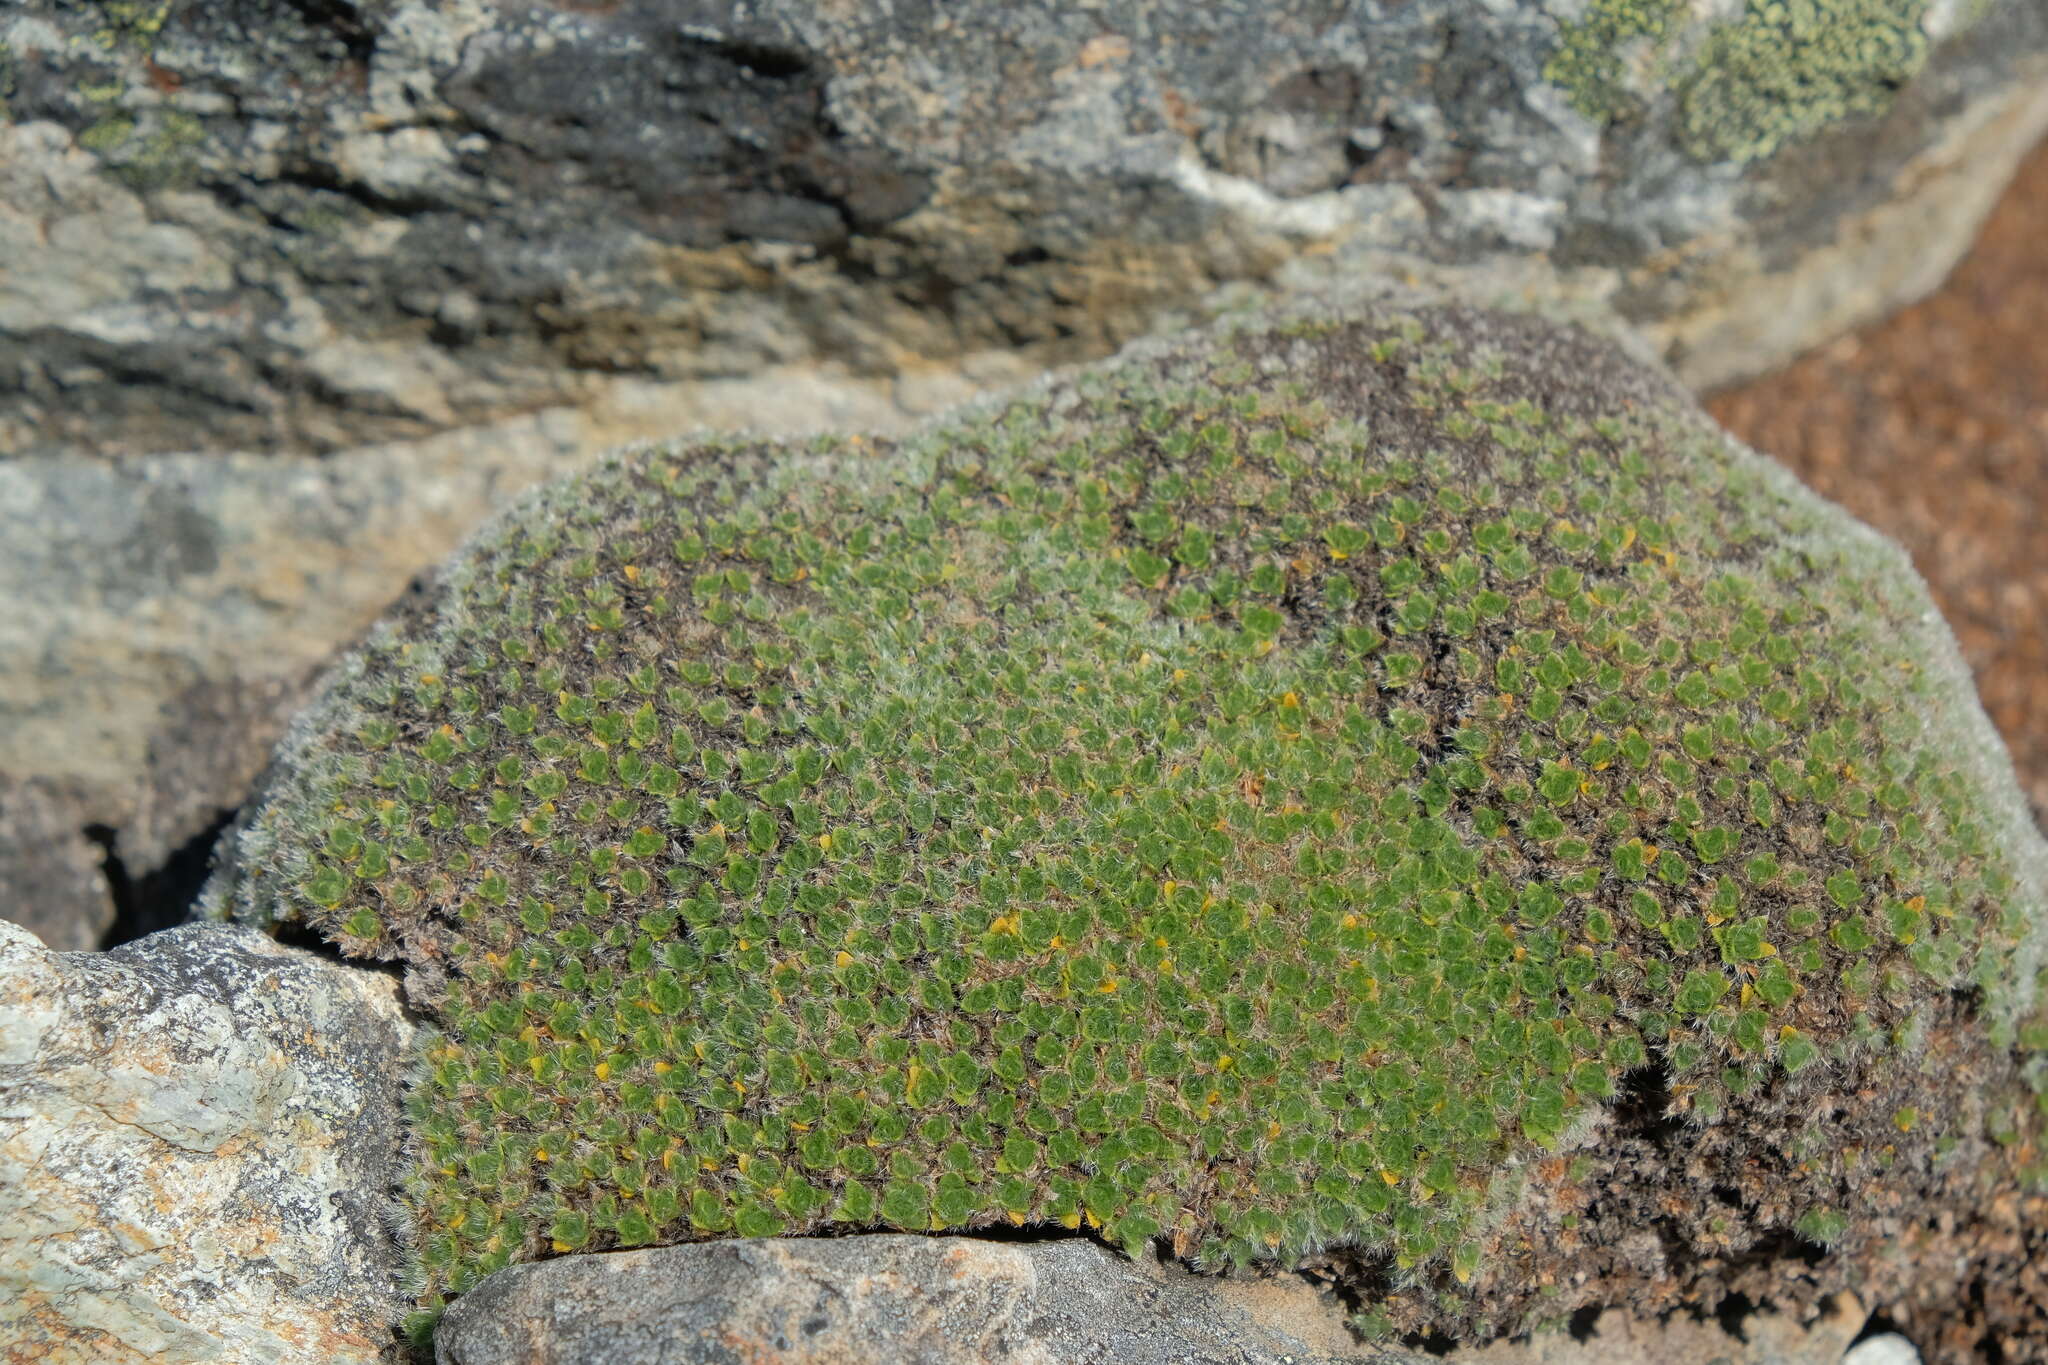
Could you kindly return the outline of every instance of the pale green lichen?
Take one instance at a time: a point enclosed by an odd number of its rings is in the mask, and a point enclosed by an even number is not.
[[[1544,79],[1565,89],[1574,107],[1587,117],[1609,124],[1640,109],[1642,102],[1629,69],[1631,57],[1643,60],[1654,69],[1664,44],[1673,34],[1686,9],[1682,0],[1594,0],[1580,19],[1561,30],[1559,44],[1543,71]]]
[[[103,23],[89,35],[91,42],[103,50],[111,52],[124,47],[135,47],[145,51],[152,47],[169,19],[177,0],[102,0],[96,7]]]
[[[1544,69],[1545,78],[1563,88],[1578,111],[1605,124],[1636,114],[1662,93],[1674,95],[1677,143],[1697,160],[1744,163],[1765,158],[1844,119],[1882,113],[1927,60],[1928,43],[1922,28],[1927,0],[1751,0],[1740,19],[1715,25],[1702,36],[1687,31],[1685,6],[1675,0],[1595,0],[1582,17],[1561,31],[1559,46]]]
[[[429,602],[377,634],[297,729],[223,896],[245,917],[303,919],[356,954],[398,959],[438,1025],[408,1107],[419,1164],[409,1192],[425,1311],[512,1260],[571,1250],[834,1228],[1087,1227],[1132,1250],[1158,1239],[1205,1267],[1343,1248],[1386,1258],[1395,1286],[1373,1312],[1388,1330],[1500,1331],[1561,1310],[1539,1281],[1565,1275],[1587,1225],[1626,1219],[1636,1190],[1671,1236],[1739,1250],[1775,1229],[1847,1246],[1933,1180],[2006,1181],[2041,1158],[2036,1015],[2043,856],[1960,664],[1902,556],[1718,433],[1659,377],[1583,333],[1525,318],[1438,308],[1255,322],[1136,356],[904,440],[718,440],[641,448],[528,499],[474,542]],[[1593,1136],[1619,1094],[1654,1072],[1695,1145],[1664,1168],[1606,1165]],[[1899,1065],[1941,1048],[1939,1075]],[[1830,1142],[1807,1141],[1823,1095]]]
[[[1701,160],[1756,161],[1846,118],[1882,113],[1926,61],[1928,45],[1921,28],[1927,0],[1752,0],[1742,21],[1715,30],[1696,66],[1680,87],[1679,126],[1682,146]]]
[[[75,86],[76,94],[94,104],[110,104],[120,99],[126,94],[127,86],[119,80],[103,82],[80,82]]]
[[[103,119],[80,132],[77,137],[78,146],[101,155],[107,155],[124,145],[135,132],[137,122],[131,117],[121,115]]]
[[[140,123],[130,122],[126,134],[90,148],[101,153],[108,161],[111,174],[137,192],[150,192],[191,183],[200,165],[196,150],[207,140],[204,125],[194,116],[174,109],[150,115]],[[82,134],[81,145],[87,145]]]
[[[197,117],[178,109],[152,110],[138,117],[123,113],[110,115],[80,132],[77,145],[102,157],[111,175],[138,192],[150,192],[191,183],[199,166],[198,150],[206,140],[205,126]]]
[[[131,54],[150,55],[172,16],[177,0],[93,0],[78,7],[90,10],[97,26],[72,30],[67,45],[71,52],[87,59],[87,65],[105,68],[109,58],[119,59]],[[123,116],[110,114],[79,134],[80,144],[102,152],[126,139],[120,127],[125,122],[132,133],[133,121]],[[79,80],[72,85],[72,92],[95,105],[112,105],[128,93],[128,77],[120,75],[111,80]],[[0,39],[0,124],[11,120],[10,102],[18,83],[20,59],[8,42]]]

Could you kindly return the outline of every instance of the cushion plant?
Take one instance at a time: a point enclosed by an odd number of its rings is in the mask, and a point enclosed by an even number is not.
[[[576,1250],[826,1230],[1062,1226],[1213,1267],[1318,1256],[1374,1283],[1365,1325],[1468,1334],[1505,1330],[1661,1274],[1667,1296],[1702,1292],[1680,1255],[1647,1267],[1616,1248],[1645,1226],[1676,1248],[1869,1247],[1868,1218],[2042,1180],[2041,848],[1948,636],[1900,552],[1716,430],[1660,372],[1596,332],[1531,316],[1384,302],[1342,314],[1266,316],[1149,348],[900,438],[700,439],[633,449],[519,502],[350,659],[292,737],[221,892],[238,915],[304,921],[353,956],[397,960],[435,1032],[409,1103],[418,1174],[407,1196],[424,1314],[508,1261]]]

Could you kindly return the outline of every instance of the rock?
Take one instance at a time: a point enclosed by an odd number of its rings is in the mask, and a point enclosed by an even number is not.
[[[410,1032],[389,978],[333,964],[250,931],[209,924],[180,927],[103,954],[50,952],[19,927],[0,920],[0,1357],[62,1365],[181,1365],[185,1362],[258,1361],[271,1365],[333,1365],[389,1359],[400,1292],[389,1207],[398,1167],[398,1089],[408,1065]]]
[[[1863,1365],[1844,1358],[1844,1351],[1864,1325],[1868,1315],[1853,1295],[1841,1294],[1826,1302],[1812,1321],[1767,1308],[1749,1312],[1736,1321],[1678,1313],[1660,1317],[1635,1317],[1611,1308],[1574,1330],[1560,1328],[1533,1333],[1529,1338],[1456,1349],[1444,1357],[1448,1365],[1804,1365]]]
[[[112,914],[103,889],[73,871],[95,853],[84,831],[91,825],[118,831],[117,853],[137,872],[155,868],[240,801],[321,662],[402,592],[411,575],[459,539],[496,498],[551,469],[561,447],[542,438],[488,445],[471,434],[469,440],[357,453],[329,461],[230,456],[164,457],[119,464],[49,458],[0,463],[0,518],[9,528],[0,559],[0,754],[6,826],[25,823],[33,835],[0,841],[0,882],[21,885],[54,944],[89,947]],[[62,898],[33,891],[61,883]]]
[[[113,925],[116,913],[98,850],[84,832],[94,822],[85,816],[77,797],[45,780],[20,781],[0,770],[0,887],[6,888],[7,900],[1,907],[56,952],[93,949]]]
[[[1042,366],[1101,354],[1222,284],[1269,281],[1290,260],[1384,275],[1446,267],[1482,291],[1558,288],[1607,300],[1650,329],[1696,385],[1751,371],[1932,285],[1955,257],[2022,149],[2048,124],[2048,17],[2034,0],[1801,0],[1787,7],[1602,0],[1533,5],[1281,3],[865,5],[417,0],[99,6],[20,0],[0,28],[0,451],[332,450],[602,398],[631,376],[687,407],[700,384],[792,365],[841,370],[879,399],[964,381],[991,356]]]
[[[1237,1365],[1419,1365],[1428,1359],[1463,1365],[1918,1365],[1918,1354],[1881,1354],[1903,1338],[1876,1337],[1843,1356],[1866,1316],[1852,1296],[1840,1296],[1811,1324],[1767,1310],[1747,1314],[1733,1335],[1713,1319],[1636,1320],[1610,1309],[1582,1333],[1559,1330],[1430,1357],[1361,1345],[1345,1327],[1345,1307],[1298,1276],[1203,1278],[1151,1259],[1132,1263],[1085,1239],[1013,1243],[886,1234],[835,1239],[738,1240],[595,1256],[572,1256],[498,1271],[450,1308],[435,1335],[437,1365],[541,1365],[602,1360],[612,1365],[687,1365],[771,1356],[790,1365],[858,1360],[924,1365],[1066,1365],[1110,1360],[1125,1365],[1227,1360]]]
[[[1860,1342],[1843,1357],[1842,1365],[1921,1365],[1921,1355],[1905,1337],[1896,1333],[1885,1333]]]
[[[738,1240],[558,1260],[509,1268],[490,1277],[448,1311],[435,1337],[437,1365],[523,1365],[595,1361],[624,1365],[692,1365],[762,1358],[799,1365],[882,1360],[910,1365],[1040,1365],[1114,1360],[1119,1365],[1175,1365],[1187,1361],[1228,1361],[1238,1365],[1400,1365],[1421,1359],[1403,1352],[1360,1347],[1343,1327],[1343,1312],[1294,1278],[1218,1282],[1154,1263],[1133,1263],[1087,1240],[1003,1244],[976,1239],[879,1235],[830,1239]]]

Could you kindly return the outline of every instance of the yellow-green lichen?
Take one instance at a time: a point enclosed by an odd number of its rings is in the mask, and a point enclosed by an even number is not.
[[[137,192],[154,191],[190,183],[198,169],[197,149],[206,141],[205,126],[194,116],[174,109],[149,116],[144,121],[108,120],[112,124],[128,122],[127,132],[117,137],[110,135],[103,145],[87,144],[83,134],[80,142],[109,159],[111,173]]]
[[[1574,107],[1585,116],[1608,124],[1640,108],[1641,100],[1634,90],[1656,68],[1664,42],[1673,34],[1686,9],[1681,0],[1594,0],[1580,19],[1562,29],[1558,46],[1543,70],[1544,79],[1566,90]],[[1632,61],[1645,63],[1650,72],[1631,73]]]
[[[1770,1214],[1737,1212],[1701,1190],[1698,1236],[1727,1245],[1772,1224],[1832,1245],[1961,1118],[1897,1123],[1905,1080],[1883,1057],[1929,1036],[1929,1012],[1975,990],[1984,1024],[1963,1035],[2003,1090],[1999,1141],[2032,1152],[2042,1119],[2002,1058],[2031,1003],[2041,887],[1948,656],[1930,653],[1926,596],[1904,567],[1600,343],[1535,321],[1434,309],[1413,316],[1261,323],[1090,371],[1054,390],[901,440],[718,441],[643,448],[530,499],[473,544],[429,607],[386,628],[352,661],[284,755],[284,778],[241,844],[240,912],[302,918],[354,953],[401,959],[437,1025],[411,1099],[418,1285],[428,1310],[509,1261],[564,1251],[827,1228],[1088,1227],[1133,1250],[1157,1237],[1205,1267],[1359,1247],[1399,1274],[1387,1321],[1479,1330],[1548,1308],[1502,1269],[1595,1212],[1529,1193],[1591,1184],[1598,1162],[1530,1160],[1577,1143],[1634,1074],[1660,1069],[1679,1118],[1805,1129],[1810,1096],[1827,1091],[1838,1142],[1768,1172]]]
[[[1648,100],[1666,91],[1674,93],[1677,140],[1686,153],[1702,161],[1754,162],[1846,118],[1881,113],[1925,62],[1929,45],[1922,29],[1927,0],[1751,0],[1739,19],[1714,25],[1701,36],[1687,31],[1685,7],[1676,0],[1595,0],[1582,18],[1565,27],[1544,72],[1585,116],[1609,123],[1638,112]]]
[[[1921,24],[1927,0],[1752,0],[1742,20],[1715,30],[1696,66],[1680,87],[1679,122],[1681,144],[1700,160],[1757,160],[1845,118],[1882,113],[1925,62],[1928,46]]]
[[[77,137],[78,146],[104,156],[123,146],[135,132],[137,122],[131,117],[121,115],[103,119],[80,132]]]
[[[146,50],[153,45],[170,16],[176,0],[101,0],[98,9],[103,22],[90,36],[91,43],[108,52],[127,46],[135,46]]]

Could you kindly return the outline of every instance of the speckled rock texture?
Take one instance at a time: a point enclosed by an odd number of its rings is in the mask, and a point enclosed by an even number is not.
[[[562,1259],[499,1271],[451,1309],[436,1335],[438,1365],[582,1365],[693,1365],[764,1359],[800,1365],[869,1361],[924,1365],[1183,1365],[1375,1365],[1413,1365],[1440,1358],[1452,1365],[1839,1365],[1918,1365],[1918,1356],[1896,1336],[1874,1339],[1845,1355],[1867,1316],[1852,1295],[1831,1300],[1811,1322],[1768,1310],[1749,1313],[1730,1332],[1714,1319],[1635,1319],[1611,1310],[1577,1333],[1559,1329],[1435,1358],[1362,1345],[1344,1328],[1345,1307],[1303,1277],[1198,1278],[1151,1260],[1133,1263],[1082,1240],[1018,1243],[882,1235],[852,1238],[738,1241]]]
[[[2048,15],[2035,0],[1818,0],[1688,7],[1671,0],[1556,0],[1544,4],[1347,0],[835,5],[717,0],[328,0],[324,3],[21,0],[0,23],[0,423],[0,451],[345,448],[608,395],[623,376],[675,389],[797,363],[905,402],[1021,355],[1033,368],[1102,354],[1221,284],[1286,281],[1290,261],[1384,274],[1444,265],[1488,294],[1558,287],[1607,300],[1651,330],[1696,385],[1754,370],[1935,284],[2048,114]]]
[[[1920,1365],[1921,1356],[1905,1337],[1896,1333],[1884,1333],[1861,1342],[1845,1357],[1844,1365]]]
[[[1420,1357],[1357,1345],[1331,1310],[1299,1279],[1222,1284],[1151,1264],[1134,1264],[1091,1242],[998,1243],[973,1239],[880,1235],[837,1239],[744,1240],[563,1259],[511,1268],[492,1277],[450,1310],[436,1337],[437,1365],[539,1365],[603,1361],[623,1365],[707,1365],[770,1359],[789,1365],[833,1365],[856,1360],[925,1365],[1060,1365],[1087,1361],[1137,1365],[1226,1362],[1232,1365],[1407,1365]]]
[[[184,926],[105,954],[51,953],[20,927],[0,920],[0,1359],[56,1365],[181,1365],[190,1362],[332,1365],[388,1359],[398,1286],[387,1206],[397,1167],[398,1097],[411,1032],[387,978],[331,964],[253,932],[214,925]]]
[[[1811,1319],[1767,1307],[1736,1317],[1732,1314],[1696,1318],[1685,1313],[1637,1317],[1609,1308],[1587,1323],[1535,1333],[1529,1339],[1454,1350],[1447,1357],[1448,1365],[1716,1365],[1878,1365],[1853,1355],[1850,1346],[1869,1318],[1856,1296],[1844,1293],[1822,1303]],[[1917,1355],[1907,1362],[1886,1361],[1883,1365],[1919,1365]]]

